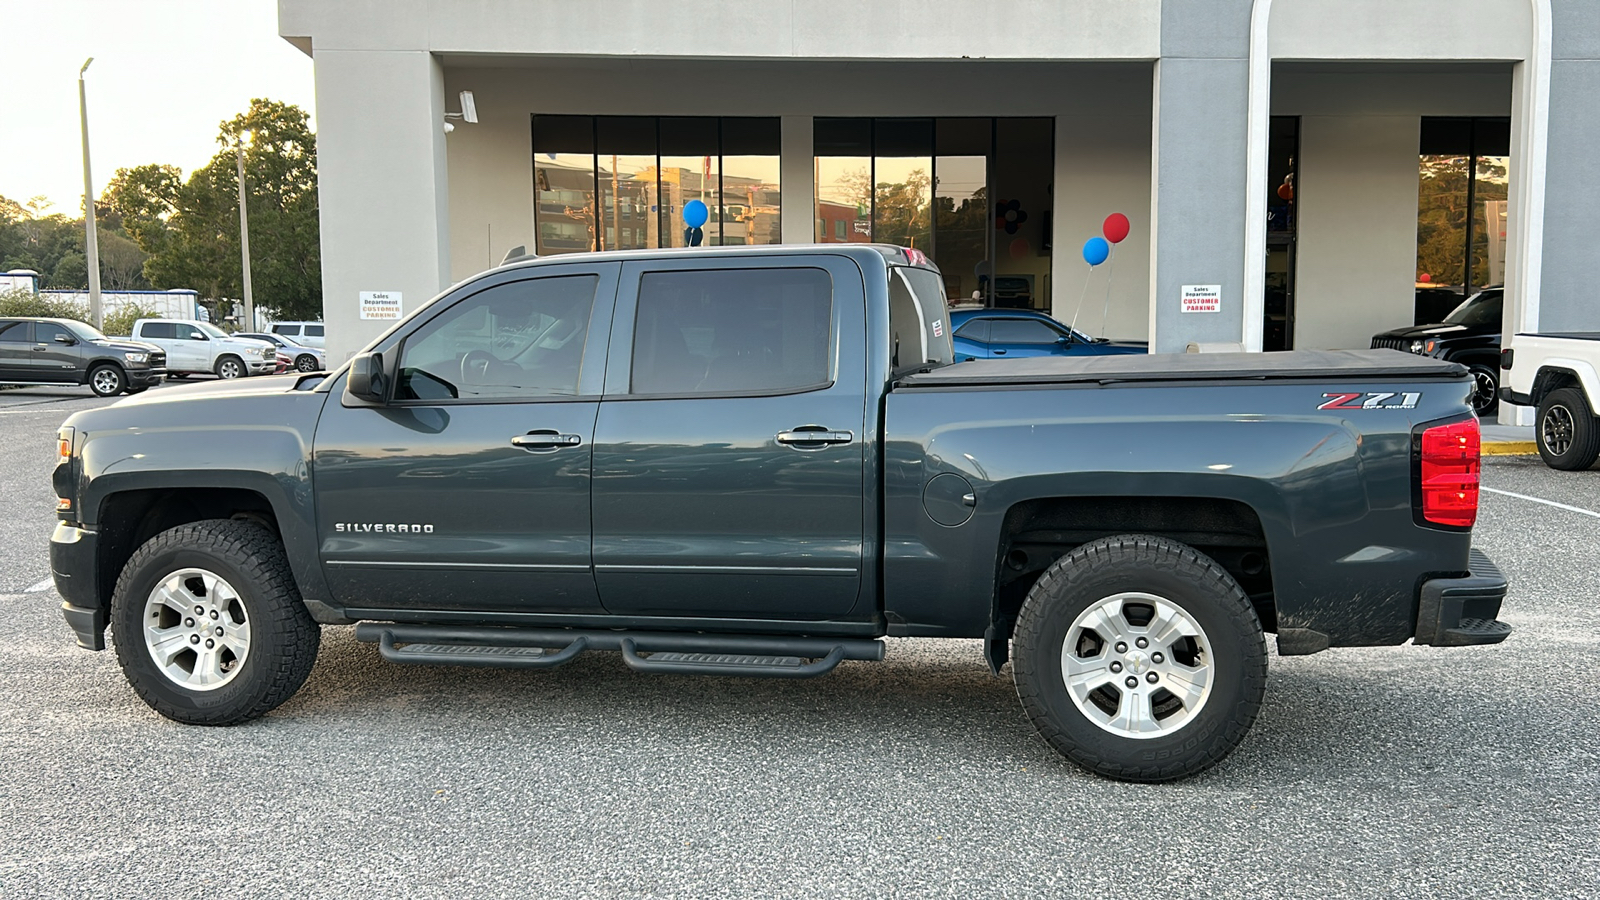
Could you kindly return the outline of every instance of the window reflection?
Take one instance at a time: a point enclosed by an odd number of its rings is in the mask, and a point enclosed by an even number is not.
[[[1438,323],[1465,298],[1487,286],[1504,284],[1504,269],[1510,133],[1509,118],[1451,118],[1425,117],[1422,121],[1419,159],[1418,243],[1415,324]]]
[[[815,161],[817,243],[871,242],[872,238],[871,205],[872,201],[871,180],[872,158],[864,156],[845,156],[841,157],[817,157]]]
[[[888,158],[880,157],[875,160],[874,208],[874,240],[922,250],[932,253],[932,157],[914,157]]]
[[[689,231],[683,219],[684,206],[695,199],[705,204],[709,214],[700,245],[780,243],[779,122],[774,118],[537,116],[533,117],[537,252],[542,255],[579,251],[689,246]]]

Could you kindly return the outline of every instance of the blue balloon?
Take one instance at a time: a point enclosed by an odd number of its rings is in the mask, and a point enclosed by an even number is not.
[[[700,200],[696,199],[687,202],[683,208],[683,219],[686,225],[692,228],[699,228],[707,222],[709,217],[709,211],[705,203]]]
[[[1083,258],[1091,267],[1096,266],[1106,261],[1111,251],[1110,243],[1104,238],[1097,235],[1087,240],[1084,245],[1082,251]]]

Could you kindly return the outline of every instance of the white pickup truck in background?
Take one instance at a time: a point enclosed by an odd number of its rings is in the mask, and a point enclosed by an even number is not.
[[[1502,384],[1499,397],[1505,402],[1537,408],[1535,435],[1539,453],[1549,467],[1561,470],[1589,469],[1600,456],[1600,373],[1600,332],[1517,334],[1501,352]]]
[[[265,341],[233,337],[210,323],[192,320],[166,319],[138,319],[134,324],[132,337],[136,340],[158,346],[166,351],[169,377],[190,374],[213,374],[224,379],[273,373],[277,365],[276,347]]]

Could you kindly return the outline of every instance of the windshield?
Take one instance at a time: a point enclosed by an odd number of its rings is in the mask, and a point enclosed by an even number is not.
[[[1480,292],[1469,298],[1453,310],[1444,320],[1445,324],[1468,326],[1479,326],[1502,323],[1503,289],[1494,289]]]
[[[72,321],[67,324],[70,330],[81,340],[89,341],[106,340],[107,336],[93,326],[82,322]]]
[[[194,325],[207,335],[213,339],[225,339],[230,338],[228,334],[215,326],[204,322],[195,322]]]

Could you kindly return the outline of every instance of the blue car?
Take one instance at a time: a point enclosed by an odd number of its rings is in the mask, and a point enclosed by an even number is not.
[[[1148,352],[1147,342],[1115,341],[1092,337],[1072,329],[1041,312],[1029,310],[981,309],[951,310],[950,318],[957,361],[1047,356],[1142,354]]]

